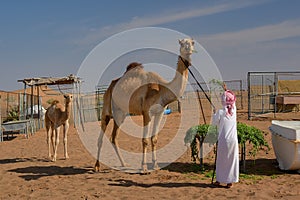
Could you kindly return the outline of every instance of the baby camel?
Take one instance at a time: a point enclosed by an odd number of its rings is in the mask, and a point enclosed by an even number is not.
[[[67,151],[67,134],[69,127],[69,121],[71,105],[72,96],[70,95],[64,95],[65,101],[65,106],[64,106],[58,102],[60,101],[54,100],[51,105],[47,110],[45,114],[45,122],[47,134],[47,139],[49,158],[51,158],[52,157],[52,161],[56,161],[57,153],[57,149],[59,142],[59,138],[60,128],[63,124],[64,150],[64,154],[66,159],[69,158]],[[52,143],[53,151],[53,157],[51,156],[51,145]],[[50,137],[51,139],[51,144],[50,141]]]

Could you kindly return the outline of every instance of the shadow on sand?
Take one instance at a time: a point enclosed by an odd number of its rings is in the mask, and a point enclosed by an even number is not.
[[[46,159],[33,157],[31,158],[18,158],[6,159],[2,159],[0,160],[0,164],[8,164],[13,163],[28,162],[52,162],[48,159]]]
[[[74,175],[87,173],[91,169],[77,168],[72,166],[70,167],[49,166],[28,166],[30,167],[19,168],[8,170],[9,172],[13,172],[21,174],[25,174],[24,175],[20,175],[20,178],[22,178],[27,181],[34,180],[36,180],[42,177],[53,176],[59,175],[62,176]]]
[[[242,163],[240,163],[240,173],[241,173],[249,175],[255,175],[268,176],[284,174],[291,174],[298,173],[295,171],[286,171],[280,170],[276,159],[256,159],[254,160],[246,160],[245,167],[245,171],[244,171]],[[162,169],[162,170],[166,170],[174,172],[183,173],[192,173],[190,172],[199,173],[203,173],[204,171],[209,172],[207,171],[212,171],[214,167],[214,164],[205,164],[202,168],[199,164],[193,163],[183,163],[175,162]]]
[[[47,166],[43,165],[41,166],[37,166],[36,167],[37,163],[54,163],[47,158],[41,158],[34,157],[30,158],[20,158],[4,159],[0,160],[0,165],[19,163],[29,163],[30,166],[12,169],[6,170],[9,172],[14,172],[20,174],[22,174],[18,177],[22,178],[27,181],[32,180],[36,180],[42,177],[53,176],[58,175],[62,176],[66,175],[70,175],[83,174],[88,172],[91,171],[91,168],[78,168],[71,166],[64,167],[58,166]]]
[[[189,187],[196,187],[209,188],[213,188],[216,187],[211,184],[197,183],[190,183],[170,182],[166,182],[148,183],[150,184],[144,183],[139,183],[131,180],[121,179],[117,179],[119,180],[114,180],[114,183],[109,183],[108,185],[112,186],[131,187],[131,186],[147,188],[154,187],[163,187],[170,188]]]

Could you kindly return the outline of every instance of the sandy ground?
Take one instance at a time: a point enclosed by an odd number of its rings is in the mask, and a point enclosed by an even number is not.
[[[272,148],[268,153],[260,151],[255,160],[247,155],[246,172],[240,174],[240,182],[230,189],[212,187],[210,175],[212,171],[214,160],[214,154],[209,154],[204,160],[206,171],[200,171],[199,165],[191,162],[189,150],[177,160],[170,165],[162,169],[146,175],[131,174],[111,169],[102,165],[102,171],[97,173],[93,171],[95,160],[84,147],[75,129],[71,128],[68,135],[69,159],[65,160],[63,156],[63,148],[62,137],[58,152],[58,159],[55,163],[48,160],[47,155],[46,134],[44,128],[37,132],[27,140],[23,135],[18,135],[14,139],[0,143],[0,199],[120,199],[124,200],[129,199],[242,199],[300,199],[300,177],[298,173],[289,171],[282,171],[278,169],[276,159]],[[266,137],[271,147],[271,134],[268,129],[271,123],[268,117],[253,121],[246,121],[246,113],[239,113],[239,120],[261,129],[267,132]],[[169,140],[172,132],[172,128],[176,126],[179,115],[175,113],[168,116],[168,120],[163,129],[165,133],[170,132],[170,134],[159,134],[159,145]],[[141,149],[141,141],[130,144],[129,136],[121,134],[119,138],[120,146],[125,145]],[[136,117],[137,121],[142,119]]]

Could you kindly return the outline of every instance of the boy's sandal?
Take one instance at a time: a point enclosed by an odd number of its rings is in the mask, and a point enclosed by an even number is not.
[[[228,183],[226,186],[226,188],[232,188],[233,186],[233,184],[232,183]]]

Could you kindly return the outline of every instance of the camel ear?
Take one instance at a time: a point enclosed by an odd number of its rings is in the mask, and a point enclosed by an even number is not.
[[[182,44],[183,40],[182,39],[180,40],[181,39],[178,40],[180,45]]]

